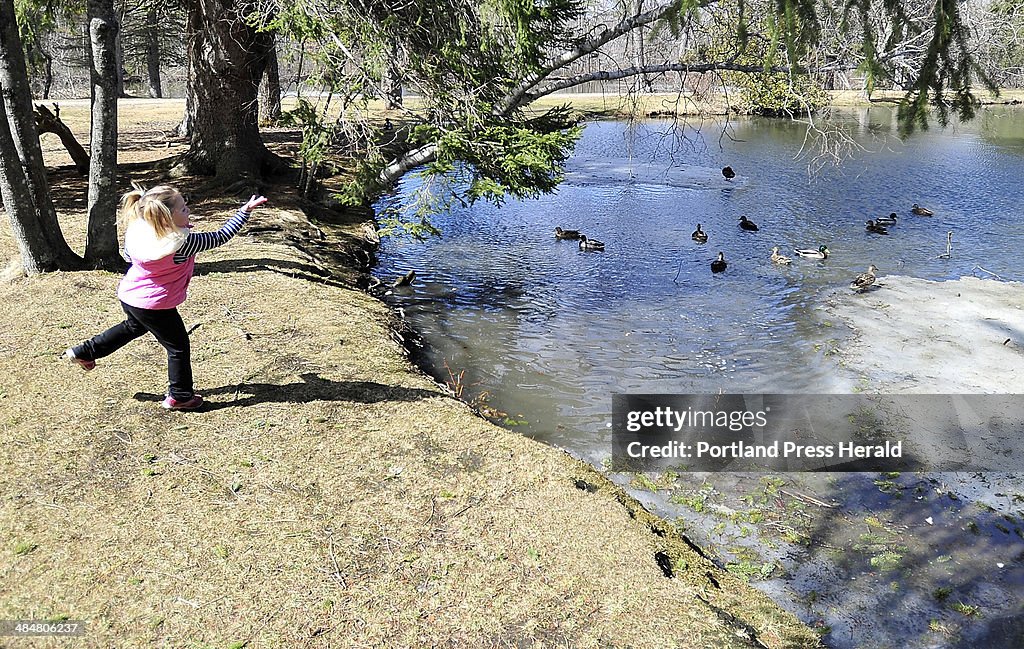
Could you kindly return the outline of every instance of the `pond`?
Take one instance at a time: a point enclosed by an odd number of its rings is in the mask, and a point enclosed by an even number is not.
[[[989,106],[970,124],[926,131],[904,141],[896,137],[893,110],[878,108],[844,111],[818,123],[837,159],[825,157],[803,123],[751,118],[690,124],[680,132],[664,121],[588,123],[558,193],[535,200],[458,207],[433,219],[444,235],[424,242],[401,238],[385,238],[375,274],[386,280],[415,269],[417,282],[388,296],[425,341],[422,361],[440,381],[457,379],[463,398],[494,409],[506,424],[602,467],[608,457],[612,393],[847,393],[857,382],[830,353],[847,333],[841,323],[824,321],[817,309],[823,298],[874,263],[880,274],[943,280],[969,275],[1024,281],[1019,255],[1024,248],[1024,110]],[[684,474],[680,476],[612,476],[660,514],[685,522],[689,534],[709,545],[723,564],[744,573],[809,623],[820,625],[830,646],[953,646],[984,638],[986,646],[1024,646],[1021,594],[1024,571],[1019,517],[1024,479],[1001,475],[996,488],[973,476],[910,475],[782,476]],[[943,539],[906,533],[904,518],[923,519],[935,510],[963,517],[967,538]],[[770,263],[771,249],[817,248],[821,244],[832,251],[827,260],[797,258],[787,267]],[[604,252],[583,252],[574,241],[556,241],[554,227],[579,230],[607,244]],[[411,177],[377,209],[407,205],[419,182]],[[887,236],[865,232],[865,220],[897,213]],[[709,265],[720,250],[729,264],[725,272],[713,275]],[[742,214],[759,225],[759,232],[746,232],[737,225]],[[689,237],[700,222],[710,241],[698,244]],[[931,218],[911,214],[914,202],[935,211]],[[842,503],[838,512],[812,503],[831,499]],[[854,521],[845,533],[825,522]],[[942,259],[950,231],[955,255]],[[720,171],[727,164],[738,174],[727,181]],[[861,577],[862,592],[844,584]]]

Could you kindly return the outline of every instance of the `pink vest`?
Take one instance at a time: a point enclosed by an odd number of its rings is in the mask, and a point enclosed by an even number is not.
[[[182,264],[174,264],[174,253],[153,261],[133,261],[132,265],[119,285],[117,295],[121,301],[131,306],[148,309],[172,309],[183,303],[187,295],[187,291],[194,269],[194,257],[190,257]]]
[[[132,265],[118,286],[118,298],[124,303],[134,307],[148,309],[174,309],[186,299],[186,292],[194,270],[194,257],[190,257],[180,264],[174,264],[174,254],[184,243],[189,230],[182,228],[164,236],[159,236],[150,225],[138,217],[128,224],[125,234],[125,250],[132,260]]]

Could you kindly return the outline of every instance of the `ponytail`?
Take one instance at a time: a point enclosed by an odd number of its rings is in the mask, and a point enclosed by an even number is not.
[[[179,193],[176,189],[167,185],[160,185],[146,190],[133,181],[133,189],[122,196],[120,203],[120,220],[125,227],[137,218],[142,218],[152,227],[158,236],[162,237],[177,231],[172,216],[172,208],[175,196]]]

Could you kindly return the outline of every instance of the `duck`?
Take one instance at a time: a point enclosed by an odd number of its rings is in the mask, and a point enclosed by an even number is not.
[[[912,207],[911,212],[916,215],[921,216],[933,216],[934,212],[926,208],[922,207],[915,203]]]
[[[713,273],[717,273],[724,272],[727,267],[727,263],[724,259],[724,252],[719,252],[716,260],[712,262],[710,266]]]
[[[778,246],[773,246],[772,253],[770,258],[772,262],[781,265],[789,265],[792,263],[792,259],[783,255],[779,254],[779,250],[780,250]]]
[[[887,235],[888,233],[886,228],[882,226],[877,224],[872,220],[868,220],[866,223],[866,231],[870,233],[880,234]]]
[[[879,225],[895,225],[897,220],[897,214],[894,212],[887,217],[880,217],[875,219],[875,223]]]
[[[732,180],[736,175],[732,168],[729,166],[725,166],[722,170],[722,174],[726,180]]]
[[[407,286],[411,286],[416,278],[416,274],[415,270],[410,270],[409,272],[402,276],[394,280],[391,287],[395,288]]]
[[[817,249],[794,249],[795,254],[801,257],[820,259],[827,259],[830,253],[830,251],[827,246],[822,245]]]
[[[691,238],[695,241],[702,243],[706,243],[708,240],[708,236],[706,232],[702,231],[700,222],[696,226],[696,230],[692,233]]]
[[[579,230],[564,230],[560,227],[556,227],[554,231],[554,235],[557,240],[579,240],[581,235]]]
[[[394,127],[392,122],[389,118],[385,118],[382,128],[384,132],[391,132]]]
[[[585,234],[580,234],[579,237],[580,241],[579,246],[580,250],[597,251],[603,251],[605,248],[605,244],[599,240],[589,239]]]
[[[740,228],[744,230],[749,231],[755,232],[759,230],[758,226],[753,222],[749,220],[746,216],[741,216],[739,224]]]
[[[873,285],[876,279],[875,271],[878,269],[873,265],[869,265],[867,272],[861,274],[856,277],[850,285],[850,288],[858,292],[862,291]]]

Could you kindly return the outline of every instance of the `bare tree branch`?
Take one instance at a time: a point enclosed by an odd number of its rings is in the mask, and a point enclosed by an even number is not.
[[[747,65],[725,62],[694,64],[678,63],[646,65],[607,71],[597,71],[553,81],[532,93],[527,93],[522,96],[520,104],[527,104],[543,96],[568,88],[592,81],[609,81],[642,74],[654,74],[667,72],[702,73],[717,70],[737,71],[747,73],[770,72],[778,72],[787,73],[793,70],[787,66],[774,66],[766,68],[759,65]]]
[[[604,45],[637,28],[656,21],[666,16],[672,11],[679,11],[681,0],[673,0],[672,2],[658,6],[646,12],[636,14],[624,19],[611,28],[603,31],[595,37],[583,41],[574,48],[552,57],[542,63],[539,70],[525,77],[514,90],[492,110],[495,116],[506,116],[524,104],[528,91],[546,78],[551,72],[564,67],[584,56],[596,51]]]

